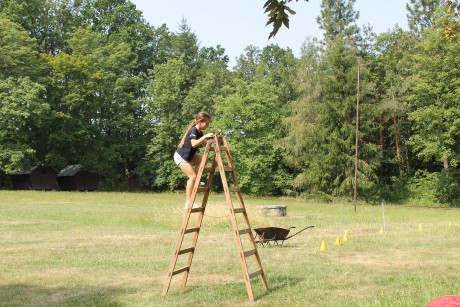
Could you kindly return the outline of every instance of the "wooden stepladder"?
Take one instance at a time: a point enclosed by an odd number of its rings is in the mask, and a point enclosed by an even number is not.
[[[172,276],[183,273],[182,286],[185,287],[196,247],[201,226],[203,220],[207,202],[211,188],[213,177],[217,166],[220,174],[232,225],[238,249],[238,253],[243,273],[249,299],[254,302],[254,298],[251,286],[251,279],[259,276],[264,289],[268,291],[268,286],[265,275],[257,249],[242,196],[237,181],[237,177],[232,162],[227,141],[225,137],[217,137],[217,135],[207,141],[202,161],[198,168],[196,180],[191,194],[190,204],[194,203],[198,192],[203,194],[201,207],[197,208],[193,208],[189,205],[183,221],[179,237],[177,241],[168,272],[163,291],[163,295],[167,295],[171,282]],[[183,268],[175,269],[178,259],[180,255],[187,255],[186,265]],[[191,245],[182,249],[182,244],[187,234],[192,234]],[[195,227],[188,227],[190,216],[199,213]],[[248,262],[251,257],[254,261],[254,272],[249,272],[248,267]],[[201,180],[204,174],[208,174],[208,179],[205,186],[200,186]],[[238,206],[234,207],[231,193],[236,193],[236,197]],[[243,225],[243,229],[239,229],[238,222]],[[230,188],[227,180],[231,181],[232,186]],[[210,159],[213,151],[214,153],[212,160]],[[206,166],[210,162],[212,163],[210,167]],[[231,173],[228,180],[227,173]],[[226,165],[223,164],[225,159]]]

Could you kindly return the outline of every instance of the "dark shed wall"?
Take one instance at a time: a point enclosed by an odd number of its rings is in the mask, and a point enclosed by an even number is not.
[[[54,168],[50,167],[37,166],[33,168],[20,174],[14,174],[10,176],[12,181],[13,187],[14,189],[39,190],[53,190],[57,188],[57,172]]]

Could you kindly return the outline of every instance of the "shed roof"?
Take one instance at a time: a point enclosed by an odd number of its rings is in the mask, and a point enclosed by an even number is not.
[[[75,164],[77,165],[69,165],[67,166],[59,172],[57,176],[60,177],[73,176],[77,174],[81,169],[81,165],[79,164]]]
[[[39,164],[36,165],[30,168],[21,170],[21,171],[11,174],[12,175],[29,175],[38,168],[42,166],[43,168],[43,165]],[[52,167],[48,167],[54,170],[57,174],[57,171]]]

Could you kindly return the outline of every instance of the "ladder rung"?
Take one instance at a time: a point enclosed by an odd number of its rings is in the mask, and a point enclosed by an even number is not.
[[[249,251],[245,252],[244,251],[244,256],[247,257],[251,256],[252,255],[256,254],[256,249],[252,250]]]
[[[199,207],[197,208],[193,208],[191,209],[191,213],[202,212],[204,211],[203,207]]]
[[[191,248],[187,248],[179,251],[178,254],[179,255],[181,255],[187,253],[194,252],[195,248],[193,247],[189,247]]]
[[[210,189],[207,187],[199,187],[197,190],[197,192],[206,192]]]
[[[250,229],[242,229],[244,230],[239,230],[239,235],[249,234],[251,231]]]
[[[237,187],[229,187],[229,192],[239,192],[239,188]]]
[[[261,270],[254,272],[248,275],[249,279],[251,279],[262,274],[264,272]]]
[[[179,269],[175,271],[173,271],[172,276],[179,274],[186,271],[189,271],[189,267],[185,267],[180,269]]]
[[[211,167],[205,167],[203,170],[204,173],[210,173],[211,172],[213,168]]]
[[[219,150],[222,151],[228,151],[228,148],[225,146],[219,146]]]
[[[244,213],[245,212],[245,208],[233,208],[233,212],[236,213]]]
[[[185,230],[184,233],[185,234],[194,232],[198,232],[200,228],[198,227],[194,227],[196,228],[190,228]]]
[[[231,167],[224,167],[224,171],[227,172],[233,172],[233,168]]]

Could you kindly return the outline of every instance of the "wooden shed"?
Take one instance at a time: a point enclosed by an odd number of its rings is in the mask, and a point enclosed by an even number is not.
[[[57,179],[60,190],[67,191],[94,191],[98,189],[99,179],[98,175],[85,170],[84,170],[80,164],[74,165],[69,165],[62,170],[57,175]]]
[[[58,171],[53,168],[49,166],[45,167],[41,165],[37,165],[29,169],[10,175],[12,183],[14,189],[21,190],[55,190],[57,187],[57,175]]]

